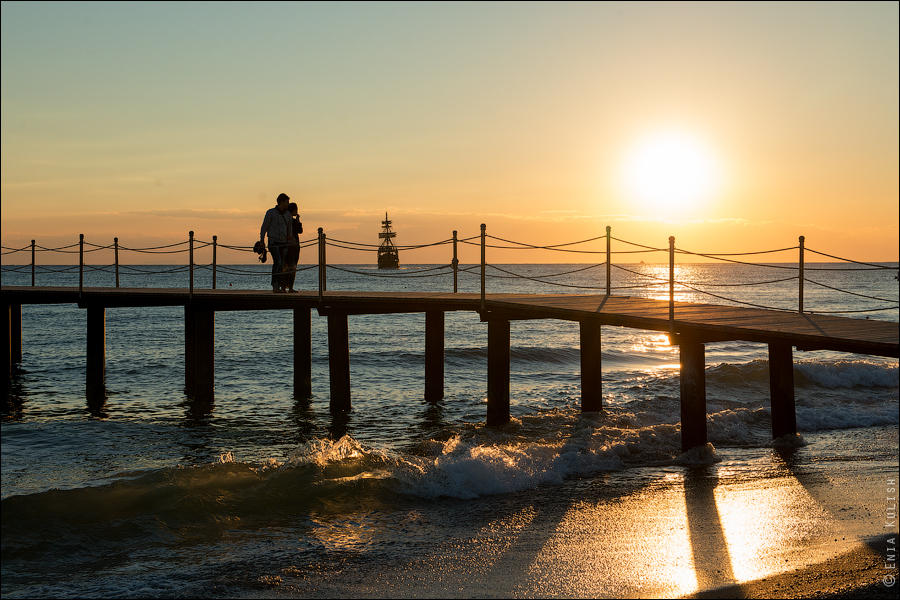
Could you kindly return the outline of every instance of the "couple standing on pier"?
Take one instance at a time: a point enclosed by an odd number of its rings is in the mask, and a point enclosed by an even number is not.
[[[303,231],[302,224],[299,220],[298,205],[290,200],[288,194],[280,193],[276,200],[276,206],[266,212],[260,231],[260,241],[256,247],[265,249],[265,238],[268,234],[268,250],[272,257],[272,288],[274,293],[297,293],[293,286],[296,274],[300,251],[299,236]]]

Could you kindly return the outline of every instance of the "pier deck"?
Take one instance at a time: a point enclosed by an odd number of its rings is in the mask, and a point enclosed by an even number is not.
[[[122,307],[184,306],[185,312],[185,378],[188,396],[210,402],[213,397],[213,364],[214,314],[218,311],[266,310],[293,310],[294,327],[294,394],[310,393],[310,312],[313,308],[328,319],[329,369],[331,384],[330,409],[335,412],[350,411],[350,359],[347,316],[361,314],[426,313],[425,398],[432,402],[443,398],[444,313],[448,311],[476,311],[488,325],[487,425],[501,425],[509,420],[509,322],[526,319],[562,319],[581,323],[582,411],[594,411],[602,409],[600,366],[601,325],[610,325],[666,332],[681,351],[682,447],[686,449],[706,444],[705,343],[734,340],[766,343],[769,347],[770,382],[773,437],[796,433],[792,350],[830,350],[900,358],[900,326],[897,322],[620,296],[561,294],[484,294],[469,293],[328,291],[278,295],[268,291],[219,289],[87,288],[0,286],[0,295],[7,312],[8,383],[16,363],[21,361],[21,305],[73,303],[87,310],[87,399],[105,393],[105,308]]]
[[[512,320],[549,318],[573,321],[593,320],[603,325],[612,325],[686,335],[697,341],[718,341],[739,340],[764,343],[786,342],[805,350],[823,349],[891,357],[900,357],[900,327],[897,322],[696,303],[674,302],[674,321],[669,321],[669,301],[623,296],[556,294],[486,294],[486,317]],[[353,314],[411,313],[434,311],[479,311],[480,295],[476,293],[326,291],[320,303],[318,292],[308,291],[292,294],[275,294],[267,290],[194,290],[171,288],[86,288],[80,295],[78,288],[53,287],[1,286],[4,305],[67,303],[107,307],[180,306],[193,305],[215,311],[317,308],[323,314],[330,312]]]

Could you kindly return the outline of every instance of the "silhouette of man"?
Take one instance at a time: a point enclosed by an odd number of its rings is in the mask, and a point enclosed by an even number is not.
[[[268,235],[268,250],[272,257],[272,277],[271,281],[274,294],[285,292],[285,281],[284,266],[289,243],[292,237],[292,231],[291,216],[288,210],[290,199],[287,194],[281,193],[276,200],[276,206],[266,212],[260,231],[260,241],[265,242],[266,235]]]

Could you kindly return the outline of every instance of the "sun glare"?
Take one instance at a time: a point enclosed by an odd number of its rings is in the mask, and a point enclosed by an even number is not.
[[[648,216],[671,218],[692,216],[708,202],[716,191],[719,183],[718,170],[712,155],[701,141],[690,135],[679,132],[667,132],[652,135],[637,141],[626,154],[623,171],[623,183],[629,201],[636,202]]]

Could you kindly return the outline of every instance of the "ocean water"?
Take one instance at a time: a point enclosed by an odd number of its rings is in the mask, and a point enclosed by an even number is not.
[[[388,584],[367,588],[363,583],[389,565],[404,565],[408,574],[438,555],[450,565],[464,559],[467,542],[503,517],[514,521],[525,505],[552,512],[557,503],[584,495],[620,501],[691,470],[694,458],[680,454],[678,349],[659,333],[616,327],[603,327],[603,413],[581,415],[578,323],[545,320],[511,323],[510,425],[500,429],[485,428],[487,329],[472,312],[447,313],[445,328],[445,397],[437,406],[424,403],[424,315],[361,315],[349,317],[353,411],[346,416],[329,415],[326,322],[313,311],[313,398],[292,397],[291,314],[286,311],[226,312],[216,314],[215,405],[198,408],[184,397],[183,310],[179,307],[107,309],[107,400],[103,406],[88,406],[84,398],[85,312],[72,305],[23,306],[23,358],[2,422],[2,596],[114,596],[393,595]],[[817,468],[890,473],[897,467],[898,365],[894,359],[821,351],[794,351],[799,459]],[[767,457],[772,451],[766,345],[741,342],[706,344],[709,449],[701,462],[723,464],[746,481],[770,476]],[[677,265],[677,279],[727,298],[790,310],[797,307],[797,281],[741,286],[795,275],[790,269],[732,264]],[[888,300],[879,302],[807,283],[804,308],[815,311],[859,310],[897,305],[896,270],[856,270],[845,264],[807,264],[807,277],[830,286]],[[505,271],[489,270],[488,292],[603,293],[605,268],[585,265],[498,265],[533,279],[509,278]],[[432,265],[411,265],[387,277],[367,264],[329,270],[328,290],[452,290],[452,276]],[[268,289],[268,264],[222,266],[217,277],[219,288]],[[122,286],[186,287],[187,273],[143,265],[122,273]],[[614,294],[665,298],[667,282],[614,269]],[[78,273],[67,266],[38,274],[38,285],[77,285]],[[3,285],[30,285],[30,270],[4,266]],[[462,265],[460,291],[478,291],[478,267]],[[668,266],[635,264],[627,269],[665,280]],[[728,303],[680,286],[677,300]],[[113,285],[110,272],[88,271],[86,285]],[[299,272],[297,288],[316,289],[316,269]],[[894,308],[849,316],[899,321]],[[437,595],[482,595],[449,585],[430,589]],[[210,271],[200,269],[194,285],[209,288]],[[861,461],[844,465],[848,452]]]

